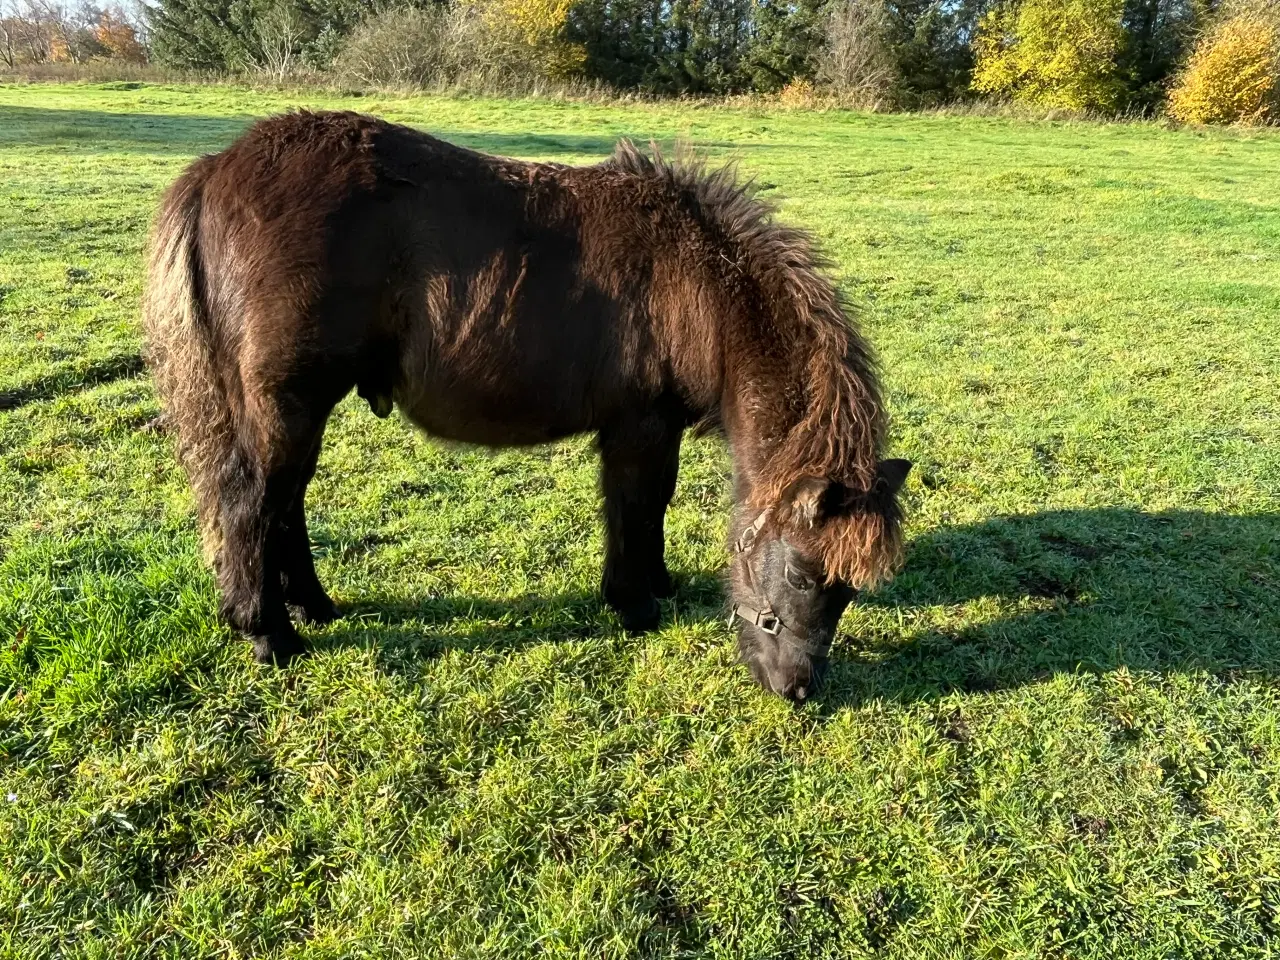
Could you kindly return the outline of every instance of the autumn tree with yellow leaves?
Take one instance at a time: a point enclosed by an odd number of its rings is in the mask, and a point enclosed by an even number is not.
[[[982,18],[975,41],[975,64],[972,82],[973,90],[1038,106],[1079,110],[1114,111],[1123,90],[1116,62],[1124,37],[1123,26],[1124,0],[1014,0],[999,4]]]
[[[1182,73],[1178,77],[1169,95],[1169,114],[1182,121],[1196,123],[1264,123],[1280,119],[1280,11],[1274,3],[1249,2],[1233,4],[1220,19],[1202,35]]]
[[[558,79],[573,77],[581,73],[586,57],[586,51],[581,45],[570,42],[565,38],[565,28],[574,0],[469,0],[479,13],[495,45],[502,48],[508,60],[528,64],[533,73]]]

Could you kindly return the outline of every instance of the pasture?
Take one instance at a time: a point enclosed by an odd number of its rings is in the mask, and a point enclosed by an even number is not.
[[[882,116],[741,108],[268,94],[237,87],[0,86],[0,955],[7,957],[1270,957],[1280,915],[1280,136],[939,116]],[[141,367],[137,312],[145,234],[159,194],[193,156],[226,146],[253,117],[301,104],[371,111],[488,152],[574,163],[603,159],[617,137],[687,139],[718,159],[736,158],[787,218],[819,236],[881,357],[893,421],[892,455],[910,457],[908,562],[896,581],[846,613],[826,691],[799,709],[759,690],[740,666],[721,613],[728,460],[718,439],[688,440],[668,527],[669,561],[681,587],[656,634],[629,638],[596,598],[601,548],[594,455],[586,440],[500,454],[435,444],[351,397],[336,412],[309,501],[318,572],[348,616],[310,636],[316,653],[284,671],[262,669],[218,621],[186,490]]]

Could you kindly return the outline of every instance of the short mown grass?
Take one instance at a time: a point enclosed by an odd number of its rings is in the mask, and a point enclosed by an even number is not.
[[[1280,932],[1280,141],[1271,133],[1170,131],[1150,126],[495,100],[289,97],[235,87],[0,86],[0,954],[7,957],[1268,957]],[[657,634],[630,639],[595,598],[601,551],[594,460],[587,440],[500,454],[438,445],[350,400],[338,410],[309,502],[320,575],[349,615],[311,636],[315,655],[284,671],[261,669],[219,623],[185,488],[139,360],[138,303],[145,232],[160,192],[196,154],[226,146],[252,117],[304,103],[372,111],[487,151],[576,163],[603,158],[618,136],[688,140],[741,166],[789,219],[817,233],[881,355],[894,423],[892,453],[911,458],[909,556],[900,578],[846,615],[828,691],[799,710],[758,690],[739,666],[720,614],[728,459],[715,439],[689,441],[667,534],[680,590]]]

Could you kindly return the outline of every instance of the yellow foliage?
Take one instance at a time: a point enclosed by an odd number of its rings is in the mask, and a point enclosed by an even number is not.
[[[1177,120],[1196,123],[1261,123],[1276,118],[1280,89],[1280,26],[1275,15],[1259,8],[1233,15],[1207,32],[1198,43],[1187,65],[1170,94],[1169,111]]]
[[[568,42],[564,37],[564,32],[574,0],[471,0],[492,34],[517,55],[528,60],[548,77],[565,78],[580,74],[586,60],[586,50],[581,45]]]
[[[779,93],[779,100],[784,105],[792,107],[805,107],[814,105],[818,99],[814,83],[807,79],[798,78],[792,80],[785,85]]]
[[[49,42],[49,58],[50,62],[59,63],[68,63],[74,60],[73,52],[70,45],[64,37],[60,35],[54,35]]]
[[[1084,110],[1115,110],[1121,88],[1117,75],[1116,56],[1123,39],[1122,19],[1124,0],[1010,0],[983,15],[974,43],[976,60],[973,78],[973,89],[1040,106]]]
[[[132,26],[110,12],[103,12],[94,30],[94,35],[97,41],[107,52],[110,57],[131,62],[146,62],[146,51],[137,40],[136,31]]]

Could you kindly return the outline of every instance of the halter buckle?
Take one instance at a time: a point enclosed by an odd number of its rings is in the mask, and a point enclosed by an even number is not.
[[[734,551],[739,554],[747,552],[751,547],[759,533],[767,521],[771,511],[770,509],[766,509],[746,528],[734,543]]]
[[[752,624],[765,633],[772,636],[778,636],[783,628],[782,622],[771,609],[757,610],[736,602],[732,607],[728,623],[731,628],[736,618],[740,618]]]

